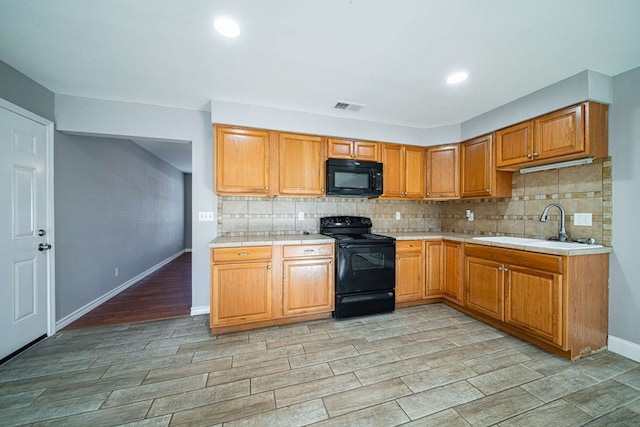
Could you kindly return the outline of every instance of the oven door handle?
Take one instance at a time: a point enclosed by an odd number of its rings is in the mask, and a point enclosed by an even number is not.
[[[380,242],[378,243],[369,243],[347,244],[339,244],[339,248],[347,249],[358,248],[384,247],[392,247],[396,244],[393,242]]]

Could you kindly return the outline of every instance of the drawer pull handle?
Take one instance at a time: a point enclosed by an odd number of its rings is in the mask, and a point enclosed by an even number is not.
[[[248,256],[249,254],[249,252],[242,252],[238,253],[238,256]]]
[[[311,249],[305,249],[304,252],[306,254],[310,254],[315,252],[315,250]]]

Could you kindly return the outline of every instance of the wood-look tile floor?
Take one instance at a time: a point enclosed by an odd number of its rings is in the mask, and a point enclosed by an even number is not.
[[[564,360],[476,321],[444,305],[436,304],[402,309],[393,313],[339,321],[325,320],[219,336],[210,336],[207,316],[201,316],[90,329],[62,331],[0,367],[0,425],[65,426],[176,426],[397,426],[627,426],[640,425],[640,364],[606,351],[575,362]]]

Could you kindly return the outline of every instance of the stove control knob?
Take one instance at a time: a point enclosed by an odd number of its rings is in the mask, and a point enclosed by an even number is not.
[[[349,226],[351,223],[351,219],[349,217],[345,217],[344,220],[345,223]]]
[[[362,220],[362,224],[366,226],[371,226],[372,224],[371,220],[368,218],[363,218]]]

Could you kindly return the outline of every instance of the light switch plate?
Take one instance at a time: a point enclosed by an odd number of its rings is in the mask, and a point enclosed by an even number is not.
[[[304,212],[298,212],[298,220],[304,220]]]
[[[199,221],[206,221],[210,222],[214,221],[214,219],[213,212],[199,212]]]
[[[396,212],[395,214],[395,218],[396,220],[400,220],[401,218],[401,212]]]
[[[574,226],[592,226],[592,213],[575,213],[573,217],[573,222]]]

